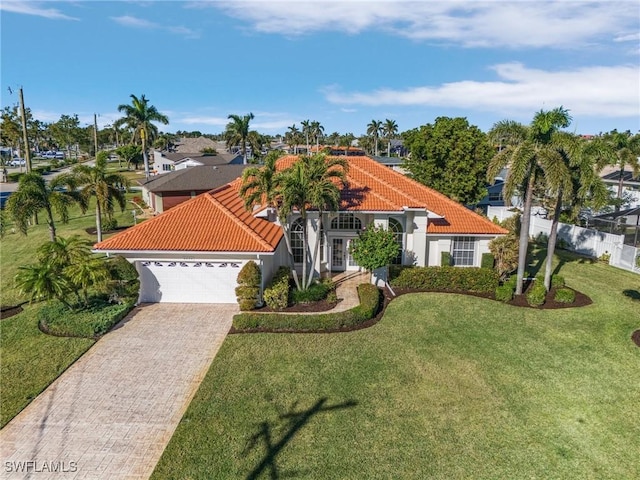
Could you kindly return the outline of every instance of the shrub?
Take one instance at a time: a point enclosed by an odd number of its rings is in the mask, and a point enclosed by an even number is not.
[[[497,301],[507,302],[513,299],[514,289],[511,285],[505,284],[500,286],[495,289],[495,297]]]
[[[118,223],[116,219],[114,218],[106,218],[102,220],[102,228],[103,232],[113,231],[114,230],[118,227]]]
[[[495,259],[492,253],[483,253],[481,257],[481,268],[493,269],[494,267]]]
[[[448,252],[441,252],[441,266],[445,267],[446,266],[451,266],[452,264],[451,254]]]
[[[545,302],[547,292],[542,279],[537,278],[532,286],[526,296],[528,304],[532,306],[542,306]]]
[[[517,283],[517,275],[511,275],[507,280],[503,282],[503,285],[508,285],[514,290],[516,289]]]
[[[490,293],[488,292],[494,292],[499,283],[498,273],[494,270],[475,267],[462,268],[450,267],[416,267],[412,268],[403,269],[397,277],[390,282],[392,286],[403,288],[429,289],[436,290],[447,290]]]
[[[362,284],[358,286],[359,305],[349,310],[340,312],[309,315],[244,313],[234,316],[233,325],[236,330],[264,329],[290,331],[290,330],[305,331],[333,330],[348,327],[353,327],[373,318],[378,311],[381,297],[379,289],[371,284]]]
[[[599,258],[598,256],[598,260],[603,263],[607,263],[607,265],[610,261],[611,255],[608,251],[605,251]]]
[[[112,257],[107,262],[107,267],[111,280],[108,286],[109,301],[117,303],[134,303],[138,297],[140,283],[138,273],[134,265],[121,256]]]
[[[300,303],[306,303],[324,300],[327,296],[329,292],[335,289],[334,283],[331,280],[313,283],[307,290],[301,290],[293,289],[291,292],[291,302],[295,304]]]
[[[565,286],[565,278],[559,275],[552,275],[551,278],[551,287],[554,288],[561,288]]]
[[[235,291],[239,305],[241,310],[251,310],[256,308],[259,298],[261,279],[261,271],[257,264],[253,261],[248,261],[243,267],[238,274],[237,279],[238,287],[236,287]]]
[[[41,328],[54,335],[64,336],[94,338],[107,332],[128,314],[134,304],[130,302],[118,305],[109,304],[106,298],[93,298],[89,306],[81,310],[69,310],[65,305],[58,301],[50,302],[41,308],[38,315]]]
[[[494,257],[496,270],[502,278],[517,269],[518,263],[519,238],[514,234],[509,234],[507,235],[497,237],[490,241],[489,248]]]
[[[555,295],[554,300],[561,303],[574,303],[575,299],[575,292],[568,288],[561,288],[556,291]]]
[[[284,266],[278,269],[269,286],[265,290],[263,296],[266,303],[269,307],[275,310],[281,310],[287,307],[289,294],[289,268]]]

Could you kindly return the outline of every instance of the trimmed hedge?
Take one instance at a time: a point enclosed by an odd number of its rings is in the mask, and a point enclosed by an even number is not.
[[[556,302],[565,303],[574,303],[575,299],[575,292],[568,288],[561,288],[556,291],[554,299]]]
[[[559,275],[552,275],[551,278],[551,288],[561,288],[565,286],[565,278]]]
[[[497,272],[492,269],[473,267],[458,268],[454,267],[415,267],[403,269],[398,276],[391,281],[392,286],[400,288],[406,288],[463,291],[482,293],[493,293],[499,284],[499,277]]]
[[[235,291],[238,303],[241,310],[252,310],[256,308],[260,292],[261,274],[260,268],[258,266],[254,261],[248,261],[243,267],[238,274],[237,279],[238,287],[236,287]]]
[[[107,332],[130,312],[133,307],[133,303],[129,302],[121,304],[111,304],[96,299],[90,306],[81,310],[69,310],[65,305],[58,301],[49,302],[40,309],[38,316],[41,330],[56,336],[94,338],[102,335]]]
[[[449,252],[441,252],[441,266],[452,266],[452,262],[451,255]]]
[[[335,284],[330,280],[325,280],[313,284],[306,290],[302,290],[292,289],[290,294],[292,304],[315,302],[326,299],[329,292],[335,289]]]
[[[526,296],[528,304],[532,306],[540,306],[545,303],[547,291],[544,285],[544,281],[540,278],[537,278],[532,286],[529,290]]]
[[[236,331],[259,329],[274,331],[324,331],[356,326],[374,317],[378,311],[381,296],[378,288],[371,284],[366,283],[357,286],[360,304],[352,309],[340,312],[308,315],[294,314],[262,313],[243,313],[233,316],[233,326]]]
[[[500,286],[495,289],[495,299],[504,302],[508,302],[513,299],[514,293],[514,289],[511,285],[505,284]]]
[[[494,267],[495,262],[495,258],[493,254],[491,253],[483,253],[481,257],[481,268],[493,269]]]
[[[263,299],[269,307],[275,310],[282,310],[288,306],[289,288],[289,273],[290,271],[288,267],[283,266],[278,269],[269,286],[265,290],[263,294]]]

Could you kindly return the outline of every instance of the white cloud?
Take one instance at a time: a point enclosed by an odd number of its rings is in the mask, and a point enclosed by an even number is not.
[[[217,126],[226,126],[229,121],[226,117],[195,116],[184,116],[186,117],[179,118],[174,121],[178,124],[183,124],[192,125],[197,124]]]
[[[402,89],[380,89],[370,92],[342,92],[334,86],[324,88],[325,98],[332,103],[340,105],[384,106],[426,106],[449,107],[507,114],[532,112],[544,107],[551,108],[562,105],[576,115],[614,118],[619,117],[640,116],[640,84],[637,66],[595,66],[562,71],[548,71],[528,68],[519,63],[507,63],[490,67],[496,72],[498,79],[494,81],[481,81],[469,80],[447,83],[436,86],[424,86]]]
[[[109,17],[115,22],[123,26],[127,27],[152,30],[166,30],[174,34],[181,35],[187,38],[199,38],[200,33],[184,26],[165,26],[142,18],[126,15],[115,17]]]
[[[72,17],[65,14],[54,8],[46,8],[41,5],[41,2],[13,1],[2,1],[0,4],[0,10],[15,13],[42,17],[54,20],[79,20],[78,18]]]
[[[348,0],[339,2],[246,1],[224,2],[192,2],[188,5],[193,8],[212,6],[235,18],[248,22],[259,32],[296,36],[322,31],[338,31],[355,34],[368,30],[382,30],[415,40],[454,43],[469,47],[496,47],[519,48],[523,47],[572,48],[616,38],[620,41],[633,41],[632,35],[639,30],[637,2],[626,2],[520,1],[447,1],[401,2],[387,0],[369,1]]]

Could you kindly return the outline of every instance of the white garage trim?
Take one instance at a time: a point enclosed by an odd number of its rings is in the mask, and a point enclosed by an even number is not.
[[[140,303],[236,303],[235,289],[237,285],[237,276],[245,262],[236,260],[222,261],[188,261],[166,260],[140,260],[135,263],[140,276]]]

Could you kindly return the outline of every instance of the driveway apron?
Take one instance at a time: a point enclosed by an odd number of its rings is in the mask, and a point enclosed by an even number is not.
[[[113,330],[102,338],[15,418],[0,431],[0,478],[64,479],[141,479],[149,477],[207,371],[230,328],[233,314],[237,313],[237,305],[168,304],[152,304],[140,306]]]

